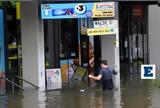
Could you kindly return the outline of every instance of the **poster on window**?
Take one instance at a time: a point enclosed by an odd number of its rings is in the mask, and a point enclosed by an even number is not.
[[[59,68],[55,69],[46,69],[47,84],[47,90],[61,89],[62,87],[62,83],[61,72]]]
[[[82,35],[86,35],[87,33],[87,19],[84,19],[84,18],[80,20],[80,32]]]

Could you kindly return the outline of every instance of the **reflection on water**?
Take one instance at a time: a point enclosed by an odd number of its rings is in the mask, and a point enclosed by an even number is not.
[[[40,92],[33,89],[28,89],[22,92],[21,92],[14,94],[0,95],[0,108],[159,108],[158,101],[159,103],[160,93],[160,89],[155,87],[151,85],[150,80],[142,80],[134,78],[130,78],[125,84],[121,85],[121,89],[116,89],[112,91],[101,91],[100,87],[93,88],[89,88],[87,85],[83,84],[71,86],[66,86],[61,90],[57,90],[46,92]],[[84,93],[82,90],[82,92],[79,90],[84,89]]]
[[[123,107],[124,108],[150,108],[152,104],[151,105],[151,101],[150,96],[152,92],[151,88],[152,87],[148,85],[149,83],[148,81],[142,80],[138,79],[140,80],[131,79],[129,83],[128,84],[127,82],[121,90],[121,94],[122,92],[121,96],[124,98],[122,98],[121,103]]]

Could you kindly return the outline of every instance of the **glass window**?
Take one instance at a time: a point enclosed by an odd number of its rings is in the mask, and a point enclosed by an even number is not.
[[[68,59],[78,57],[78,28],[77,19],[65,19],[61,21],[61,31],[60,46],[60,56],[63,60],[63,58],[66,59],[66,58]]]

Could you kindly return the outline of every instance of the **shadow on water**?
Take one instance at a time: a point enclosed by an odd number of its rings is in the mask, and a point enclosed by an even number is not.
[[[154,86],[154,85],[151,80],[142,80],[137,76],[131,76],[127,81],[126,83],[121,85],[121,89],[115,89],[111,91],[102,91],[100,86],[93,88],[88,87],[88,85],[84,83],[72,85],[70,86],[64,86],[62,90],[57,90],[46,92],[39,92],[38,90],[28,89],[24,90],[24,91],[13,94],[0,95],[0,108],[159,108],[160,89]]]

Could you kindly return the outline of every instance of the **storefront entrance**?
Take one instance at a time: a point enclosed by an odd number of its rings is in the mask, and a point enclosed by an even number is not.
[[[127,3],[125,4],[119,4],[119,19],[120,25],[120,52],[121,70],[121,77],[123,78],[127,78],[128,75],[134,73],[132,74],[136,73],[139,74],[140,72],[140,68],[141,64],[146,64],[149,62],[148,59],[148,43],[147,24],[147,9],[148,5],[146,4],[139,4],[131,3]]]
[[[101,41],[99,36],[95,37],[88,37],[87,34],[81,31],[81,24],[83,20],[79,19],[61,19],[63,20],[57,19],[59,20],[45,20],[45,49],[46,65],[46,69],[55,68],[61,68],[62,79],[63,83],[70,83],[73,78],[73,74],[75,73],[77,66],[81,66],[85,68],[86,68],[86,72],[82,74],[82,78],[79,79],[85,79],[85,75],[89,75],[86,73],[91,71],[96,74],[98,73],[94,70],[96,70],[98,66],[98,61],[101,57],[101,45],[100,43]],[[89,60],[94,60],[95,57],[95,61],[91,61]],[[94,64],[97,64],[97,65],[94,66]],[[87,19],[86,22],[84,23],[87,23]]]
[[[45,21],[45,26],[47,27],[45,30],[45,43],[46,61],[46,68],[57,68],[61,67],[62,74],[62,78],[64,83],[68,83],[71,76],[70,74],[74,74],[70,68],[73,63],[77,63],[75,64],[79,65],[79,57],[78,40],[78,20],[76,19],[66,19],[64,20],[49,20]],[[70,70],[70,73],[69,72]]]
[[[109,61],[109,65],[117,70],[118,74],[116,78],[114,79],[117,85],[114,86],[119,86],[119,47],[118,42],[119,42],[118,33],[118,11],[116,11],[118,4],[114,2],[108,2],[104,3],[84,3],[51,4],[41,4],[41,15],[44,20],[45,46],[45,59],[47,78],[48,83],[52,82],[55,78],[53,79],[54,69],[59,67],[62,78],[62,83],[67,84],[73,81],[81,80],[80,81],[84,80],[88,81],[88,74],[98,75],[100,66],[99,65],[99,60],[103,59]],[[90,83],[94,83],[96,81],[89,80]],[[52,71],[48,70],[52,68]]]

